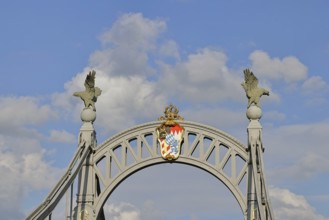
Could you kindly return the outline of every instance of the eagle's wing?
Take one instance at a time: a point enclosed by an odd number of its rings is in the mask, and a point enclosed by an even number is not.
[[[94,88],[95,82],[95,76],[96,72],[93,70],[91,71],[90,71],[85,80],[85,84],[84,82],[85,87],[87,90],[93,88]]]
[[[245,71],[244,69],[245,83],[246,87],[247,85],[248,90],[253,90],[251,89],[257,88],[258,84],[258,80],[256,76],[253,73],[253,72],[248,69],[246,69]]]
[[[101,95],[102,91],[100,88],[96,87],[95,88],[95,96],[97,97]]]

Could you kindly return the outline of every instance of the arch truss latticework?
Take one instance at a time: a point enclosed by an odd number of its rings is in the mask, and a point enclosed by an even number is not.
[[[248,166],[248,153],[245,147],[233,138],[226,134],[216,129],[206,126],[190,122],[181,122],[180,124],[185,127],[184,137],[179,158],[173,161],[164,160],[161,156],[160,149],[155,131],[155,127],[159,126],[159,122],[155,122],[140,126],[122,133],[110,139],[99,146],[93,156],[94,162],[93,170],[96,189],[96,194],[94,202],[94,206],[96,213],[100,212],[101,208],[108,197],[118,184],[130,175],[145,167],[156,164],[168,162],[175,163],[182,163],[198,167],[210,173],[223,182],[232,193],[238,202],[244,213],[247,207],[247,200],[246,189]]]

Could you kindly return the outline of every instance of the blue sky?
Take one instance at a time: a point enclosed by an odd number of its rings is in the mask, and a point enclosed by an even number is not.
[[[329,192],[327,188],[329,169],[328,133],[329,129],[328,103],[329,81],[329,27],[328,2],[323,0],[309,1],[211,1],[183,0],[151,1],[19,1],[1,2],[0,13],[1,40],[0,45],[0,103],[1,107],[0,122],[0,199],[5,202],[0,204],[0,210],[5,219],[21,219],[41,202],[58,180],[72,157],[77,145],[77,137],[81,123],[79,115],[83,106],[80,100],[72,96],[73,92],[83,89],[83,82],[87,72],[94,68],[97,72],[96,83],[103,91],[97,103],[97,118],[95,125],[99,144],[116,133],[135,125],[151,121],[161,116],[165,106],[172,102],[179,107],[181,114],[186,120],[204,123],[229,133],[245,144],[248,121],[245,116],[247,100],[240,84],[243,80],[243,69],[251,68],[260,81],[260,85],[269,89],[272,96],[262,98],[263,115],[262,119],[266,174],[276,218],[291,220],[302,219],[329,220]],[[108,215],[118,220],[127,218],[135,220],[148,219],[173,219],[182,220],[215,219],[219,216],[228,219],[243,219],[237,204],[227,189],[211,176],[193,167],[177,166],[175,176],[182,185],[189,184],[189,191],[174,192],[181,200],[174,205],[171,215],[161,206],[171,200],[158,196],[156,187],[171,171],[166,165],[149,168],[133,175],[116,190],[105,206]],[[158,184],[152,184],[154,175],[159,178]],[[185,178],[179,178],[183,172]],[[146,188],[154,194],[148,194]],[[137,194],[131,199],[131,193]]]

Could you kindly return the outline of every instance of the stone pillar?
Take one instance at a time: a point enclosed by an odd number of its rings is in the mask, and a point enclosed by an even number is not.
[[[94,199],[95,195],[94,176],[95,175],[93,169],[94,164],[93,157],[93,149],[97,146],[96,139],[96,133],[93,124],[96,118],[96,113],[90,108],[84,108],[81,114],[81,118],[83,122],[83,124],[80,130],[79,141],[79,147],[84,148],[84,150],[92,149],[90,154],[87,157],[83,165],[79,174],[78,181],[77,205],[74,210],[73,220],[95,220],[97,216],[94,209]]]
[[[260,191],[256,189],[258,186],[258,180],[260,175],[259,172],[261,172],[255,164],[259,164],[259,159],[257,153],[262,147],[261,137],[262,127],[259,121],[262,115],[261,109],[255,105],[252,104],[247,110],[247,117],[250,121],[247,129],[248,135],[248,141],[249,161],[248,168],[247,199],[247,220],[260,220],[259,205],[260,201],[258,201],[257,190],[259,194]]]

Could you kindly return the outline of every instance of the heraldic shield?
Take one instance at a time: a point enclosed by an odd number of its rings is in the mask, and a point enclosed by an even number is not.
[[[165,117],[162,117],[158,119],[161,120],[167,120],[163,123],[156,129],[158,140],[160,144],[160,148],[161,154],[164,159],[171,160],[176,159],[179,157],[181,149],[181,144],[183,139],[184,129],[184,128],[174,121],[175,119],[182,120],[183,118],[179,116],[178,115],[178,110],[175,106],[171,105],[165,109]]]
[[[173,160],[171,159],[176,159],[179,157],[180,153],[180,148],[183,137],[184,129],[179,124],[171,125],[172,126],[168,125],[163,124],[163,125],[157,128],[158,142],[159,140],[160,146],[161,154],[164,159]]]

